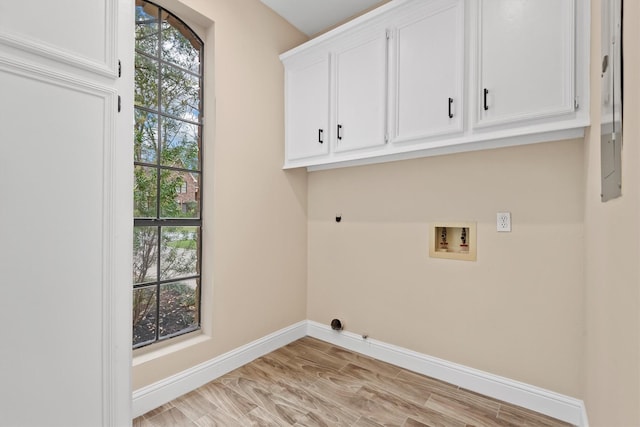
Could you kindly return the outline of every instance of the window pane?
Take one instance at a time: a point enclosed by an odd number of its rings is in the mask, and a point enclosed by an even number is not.
[[[200,43],[197,37],[184,24],[174,17],[168,17],[166,21],[162,23],[162,59],[175,64],[192,72],[199,73],[200,67]]]
[[[158,20],[159,12],[158,7],[140,0],[136,0],[136,6],[135,29],[136,49],[157,57],[158,45]]]
[[[133,250],[133,283],[136,284],[157,280],[158,244],[158,227],[134,227]]]
[[[134,161],[146,163],[155,163],[157,159],[157,146],[158,124],[158,115],[146,112],[135,108],[135,133],[134,156]]]
[[[199,174],[192,172],[162,170],[161,175],[161,210],[160,214],[161,218],[199,218],[200,213],[199,200]],[[185,193],[181,193],[181,189],[184,188],[184,183],[187,184]]]
[[[196,226],[190,227],[162,227],[161,258],[160,266],[161,268],[161,280],[198,275],[198,247],[200,228]]]
[[[162,111],[185,120],[195,121],[199,121],[200,99],[200,78],[171,66],[164,66],[162,69],[162,91],[161,95],[162,103]]]
[[[199,144],[200,126],[177,120],[167,118],[163,118],[162,123],[162,146],[161,163],[164,165],[195,170],[199,169]]]
[[[159,333],[160,337],[168,336],[187,329],[195,328],[199,325],[198,312],[198,280],[195,279],[161,285],[160,298],[160,304]]]
[[[139,218],[153,218],[157,217],[157,208],[156,204],[157,196],[157,171],[155,168],[140,166],[135,166],[134,171],[134,217]]]
[[[139,54],[136,54],[135,61],[135,106],[148,108],[156,111],[158,107],[158,91],[159,71],[158,62]]]
[[[157,289],[154,285],[149,287],[133,289],[133,343],[134,347],[147,342],[155,340],[156,326]]]

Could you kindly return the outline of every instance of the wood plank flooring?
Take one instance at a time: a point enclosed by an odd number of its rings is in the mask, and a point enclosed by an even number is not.
[[[392,426],[420,427],[515,426],[570,426],[565,423],[506,403],[488,398],[443,382],[390,365],[312,338],[306,337],[254,361],[200,388],[134,420],[133,427],[177,427],[246,426],[342,426],[365,427]]]

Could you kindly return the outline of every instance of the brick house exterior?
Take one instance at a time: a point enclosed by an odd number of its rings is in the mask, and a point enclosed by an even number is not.
[[[178,188],[176,196],[176,201],[180,206],[183,213],[187,213],[189,203],[199,202],[199,184],[197,178],[192,173],[188,172],[181,172],[180,175],[183,181],[182,186]]]

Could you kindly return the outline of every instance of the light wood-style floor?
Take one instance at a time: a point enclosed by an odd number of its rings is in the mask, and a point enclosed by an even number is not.
[[[312,338],[307,337],[260,358],[196,390],[134,420],[133,427],[275,426],[352,426],[356,427],[399,426],[415,427],[420,426],[447,427],[484,426],[568,426],[569,424],[462,389],[346,350]]]

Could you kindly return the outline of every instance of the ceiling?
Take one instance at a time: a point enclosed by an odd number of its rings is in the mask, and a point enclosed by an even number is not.
[[[266,5],[272,9],[290,23],[308,36],[312,36],[325,30],[379,4],[385,3],[388,0],[260,0]]]

